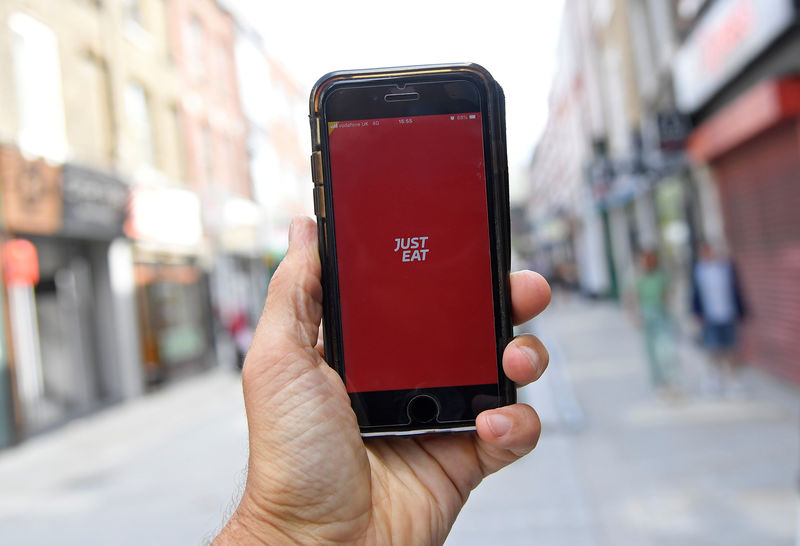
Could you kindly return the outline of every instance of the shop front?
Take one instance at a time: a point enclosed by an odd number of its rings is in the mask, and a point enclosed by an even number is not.
[[[696,128],[689,140],[689,151],[695,164],[707,167],[715,182],[728,250],[737,270],[746,313],[741,340],[742,355],[746,361],[762,366],[781,376],[800,382],[800,366],[796,357],[800,350],[800,290],[796,281],[800,276],[800,174],[800,5],[794,0],[716,0],[700,16],[676,57],[674,74],[678,104],[685,113],[692,115]]]
[[[28,160],[12,148],[3,148],[0,154],[4,226],[13,243],[28,244],[37,265],[36,275],[30,282],[7,285],[8,314],[11,351],[9,361],[16,394],[15,411],[18,436],[22,438],[136,393],[136,385],[129,385],[130,362],[125,352],[137,335],[125,320],[125,289],[116,281],[130,276],[131,264],[114,258],[115,249],[125,244],[121,231],[128,197],[127,185],[114,177],[76,165],[52,165],[40,160]]]
[[[139,185],[134,189],[126,233],[136,241],[133,250],[135,292],[141,341],[140,350],[146,384],[150,387],[210,368],[215,365],[214,323],[210,292],[208,256],[203,241],[199,200],[194,193],[180,188],[150,185]]]
[[[208,276],[194,256],[148,251],[139,247],[135,254],[135,281],[141,333],[141,350],[147,386],[152,386],[206,369],[213,365],[213,337]]]
[[[613,299],[628,299],[635,279],[637,254],[643,247],[639,236],[646,230],[640,230],[636,204],[643,194],[648,190],[647,181],[640,170],[631,168],[633,161],[613,161],[601,156],[589,168],[589,178],[592,195],[599,217],[603,243],[605,249],[609,289],[608,296]]]
[[[764,82],[702,125],[693,136],[690,149],[697,160],[709,163],[717,182],[730,250],[739,269],[747,312],[743,349],[746,359],[800,383],[800,364],[796,356],[800,353],[800,263],[800,110],[800,76]]]

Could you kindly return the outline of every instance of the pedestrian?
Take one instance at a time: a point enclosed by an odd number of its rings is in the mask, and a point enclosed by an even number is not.
[[[676,357],[675,342],[672,326],[667,307],[669,284],[667,274],[659,268],[658,256],[654,251],[647,250],[640,252],[639,259],[640,275],[636,283],[636,294],[652,385],[658,391],[664,394],[674,394],[675,382],[675,361]]]
[[[236,354],[236,363],[237,367],[242,369],[246,355],[253,337],[253,331],[245,308],[243,306],[233,313],[228,325],[228,331],[234,343]]]
[[[290,230],[289,250],[270,283],[267,301],[244,364],[242,379],[249,434],[248,474],[242,498],[232,518],[216,539],[214,544],[331,544],[348,543],[399,544],[442,544],[471,491],[482,479],[531,451],[539,440],[540,422],[534,410],[523,403],[485,411],[478,416],[474,433],[414,437],[362,438],[345,386],[336,372],[325,363],[318,337],[322,311],[321,267],[318,254],[316,225],[309,219],[295,219]],[[507,376],[520,385],[537,380],[546,367],[549,355],[539,340],[531,335],[520,335],[504,349],[503,366]],[[549,286],[541,276],[529,271],[511,275],[512,316],[516,324],[526,322],[545,308],[550,298]],[[386,350],[401,341],[387,333]]]
[[[708,392],[734,394],[743,390],[739,375],[739,363],[737,357],[738,325],[746,316],[735,268],[730,260],[717,244],[715,248],[704,242],[700,247],[697,260],[693,268],[692,283],[692,310],[701,325],[701,344],[708,351],[710,376],[705,387]]]

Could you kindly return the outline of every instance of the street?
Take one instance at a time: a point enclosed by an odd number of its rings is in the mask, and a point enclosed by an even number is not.
[[[701,356],[689,344],[680,351],[688,393],[684,398],[662,399],[649,388],[639,335],[616,305],[584,302],[576,299],[561,299],[527,327],[539,335],[551,351],[551,367],[538,384],[521,390],[521,399],[537,408],[543,421],[543,435],[533,454],[486,480],[471,496],[446,543],[451,546],[480,544],[591,545],[794,545],[797,503],[798,453],[798,391],[751,369],[744,375],[748,393],[734,398],[700,397],[691,386]],[[247,454],[246,431],[238,374],[216,370],[68,424],[0,453],[0,543],[5,544],[195,544],[210,540],[223,523],[242,485]]]
[[[798,467],[798,392],[751,370],[746,377],[749,396],[726,400],[688,397],[684,400],[665,401],[654,395],[648,384],[641,341],[620,310],[609,304],[587,305],[575,300],[559,305],[556,301],[532,326],[551,351],[551,365],[540,383],[522,390],[522,398],[540,411],[544,431],[534,454],[484,482],[471,497],[450,535],[449,545],[505,544],[634,546],[657,545],[794,545]],[[690,347],[682,347],[683,371],[690,378],[700,356]]]

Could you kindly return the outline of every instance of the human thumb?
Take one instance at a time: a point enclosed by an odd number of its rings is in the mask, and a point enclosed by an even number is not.
[[[322,314],[322,291],[320,279],[321,269],[318,251],[316,223],[308,217],[298,216],[292,220],[289,231],[289,245],[287,253],[271,280],[263,313],[256,332],[252,349],[256,349],[256,344],[284,350],[290,350],[315,346]]]

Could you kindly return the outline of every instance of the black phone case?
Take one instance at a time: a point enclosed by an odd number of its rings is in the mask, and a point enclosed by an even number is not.
[[[312,150],[311,160],[314,206],[318,229],[319,249],[322,268],[323,308],[323,332],[326,362],[344,378],[342,362],[338,359],[341,330],[338,318],[338,280],[335,247],[334,226],[328,222],[331,217],[332,190],[326,182],[330,176],[330,167],[323,149],[323,137],[322,105],[326,94],[336,87],[337,82],[353,80],[379,84],[398,78],[418,78],[447,75],[466,76],[484,85],[488,100],[487,116],[490,136],[487,143],[491,150],[493,167],[494,219],[495,240],[497,291],[499,318],[498,362],[501,362],[503,349],[513,338],[510,295],[510,213],[509,209],[505,114],[505,98],[503,90],[486,69],[473,63],[443,65],[428,65],[332,72],[320,78],[311,91],[309,109]],[[457,426],[393,427],[361,427],[362,435],[400,435],[441,431],[474,430],[474,420]],[[500,366],[499,375],[501,406],[516,403],[516,385],[505,376]]]

